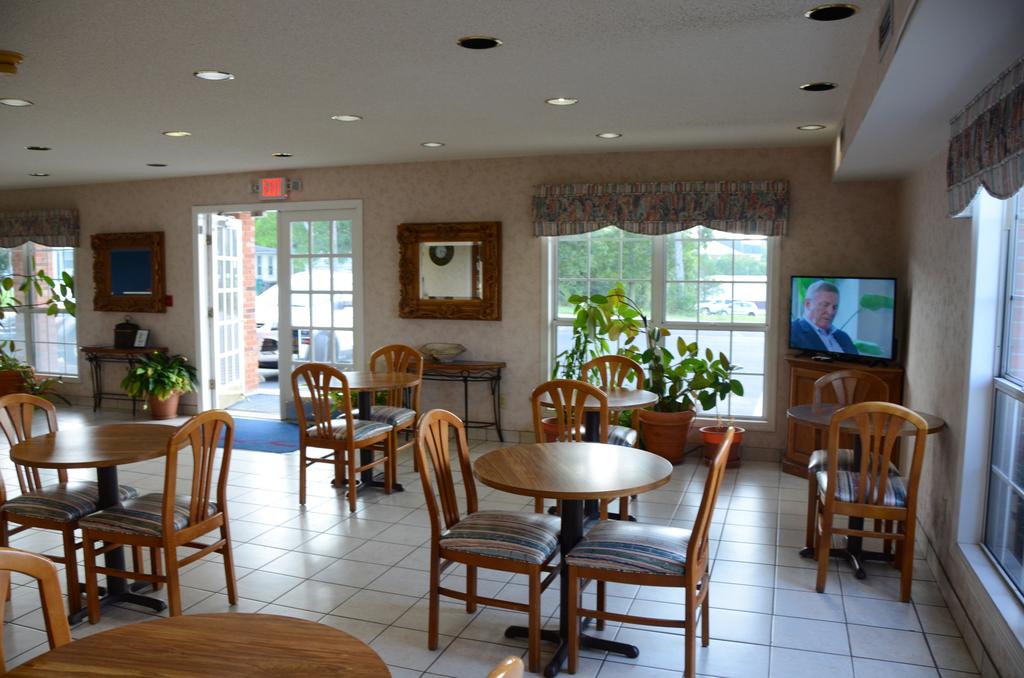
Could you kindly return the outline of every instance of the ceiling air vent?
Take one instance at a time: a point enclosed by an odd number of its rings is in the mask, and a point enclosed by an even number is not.
[[[880,60],[884,55],[892,36],[893,28],[893,0],[887,0],[884,5],[878,26],[878,52]]]

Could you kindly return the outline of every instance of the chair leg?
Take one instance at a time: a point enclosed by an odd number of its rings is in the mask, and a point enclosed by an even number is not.
[[[808,478],[807,511],[806,525],[805,546],[811,549],[814,545],[816,528],[816,518],[818,499],[818,486],[815,473],[809,473]]]
[[[597,610],[602,611],[606,610],[606,582],[599,580],[598,579],[596,589],[596,604]],[[601,631],[605,629],[606,621],[602,618],[597,618],[595,626],[596,630]]]
[[[0,513],[0,547],[9,547],[9,540],[8,525],[6,517],[6,514]],[[4,603],[9,602],[12,588],[9,581],[4,596]]]
[[[83,560],[85,568],[87,604],[88,608],[88,615],[90,624],[94,624],[98,623],[100,615],[100,611],[98,587],[96,567],[96,556],[92,539],[87,534],[83,534]]]
[[[619,499],[619,520],[629,520],[629,497],[623,497]]]
[[[599,503],[599,520],[607,520],[609,516],[609,508],[610,500],[606,499],[602,499]]]
[[[74,528],[62,530],[64,557],[66,573],[69,613],[73,614],[81,610],[81,594],[78,577],[76,550]]]
[[[231,539],[229,527],[226,514],[224,518],[225,522],[221,527],[221,536],[225,543],[221,550],[222,557],[225,570],[225,576],[229,605],[235,605],[237,602],[237,591]]]
[[[439,640],[439,591],[440,569],[439,558],[432,555],[430,568],[429,595],[428,628],[428,649],[435,650],[438,648]]]
[[[165,546],[163,549],[164,560],[166,572],[167,592],[167,599],[169,610],[169,616],[173,617],[181,615],[180,589],[177,557],[176,550],[173,546]]]
[[[818,520],[817,537],[815,547],[815,553],[818,562],[817,567],[817,571],[816,590],[820,593],[825,592],[829,558],[830,558],[831,535],[832,531],[833,516],[829,513],[824,511],[818,511]]]
[[[702,630],[702,646],[707,647],[710,641],[710,615],[709,611],[710,607],[709,600],[710,596],[709,583],[709,578],[706,576],[702,584],[704,596],[702,602],[701,618]]]
[[[908,602],[911,596],[913,564],[914,560],[914,547],[915,525],[909,520],[903,522],[904,528],[904,538],[900,550],[902,552],[901,563],[901,575],[900,598],[902,602]]]
[[[543,498],[537,497],[534,503],[534,509],[535,513],[544,513],[544,502]]]
[[[306,471],[307,467],[306,462],[306,448],[304,444],[300,444],[299,464],[300,466],[299,489],[299,505],[305,505],[306,501]]]
[[[696,619],[697,609],[695,593],[692,589],[687,588],[685,595],[685,609],[686,621],[684,629],[684,670],[683,675],[687,678],[694,678],[695,674],[696,658]]]
[[[159,550],[152,547],[149,549],[152,573],[157,576],[162,576],[162,567],[159,555]],[[152,583],[153,591],[159,591],[163,586],[163,582],[155,579]]]
[[[567,597],[568,603],[567,617],[568,625],[568,646],[567,650],[568,660],[568,670],[569,674],[575,674],[578,668],[580,644],[579,637],[579,620],[578,616],[579,594],[579,579],[573,567],[569,566],[568,575],[568,593]]]
[[[397,448],[397,434],[392,432],[387,441],[385,453],[387,454],[387,460],[384,465],[385,469],[385,494],[391,494],[393,489],[393,485],[397,468],[396,460]]]
[[[466,565],[466,603],[465,605],[467,613],[475,613],[477,606],[477,566]]]
[[[528,616],[528,670],[533,673],[538,672],[540,664],[541,607],[540,567],[536,566],[529,574],[529,598],[530,602]]]
[[[348,501],[350,512],[354,513],[356,510],[357,489],[356,466],[355,460],[356,450],[352,449],[345,453],[348,463],[347,479],[348,489]]]

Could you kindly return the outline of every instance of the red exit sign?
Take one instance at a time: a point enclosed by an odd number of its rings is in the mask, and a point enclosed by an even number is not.
[[[272,177],[268,178],[260,178],[258,185],[258,193],[260,198],[266,200],[283,200],[289,198],[289,181],[283,177]]]

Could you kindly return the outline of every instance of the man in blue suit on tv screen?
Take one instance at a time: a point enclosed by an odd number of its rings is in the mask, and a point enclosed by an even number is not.
[[[791,343],[793,347],[814,351],[857,355],[858,352],[849,335],[833,326],[833,321],[839,308],[839,289],[834,285],[822,279],[810,284],[806,292],[803,304],[803,316],[792,321],[791,326]]]

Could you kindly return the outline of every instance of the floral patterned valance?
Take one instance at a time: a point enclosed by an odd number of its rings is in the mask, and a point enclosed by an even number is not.
[[[533,201],[534,232],[536,236],[559,236],[585,233],[613,225],[629,232],[650,235],[662,235],[700,226],[733,233],[776,236],[785,234],[789,208],[789,186],[787,180],[767,181],[714,181],[544,185],[538,186]]]
[[[62,210],[43,210],[12,212],[0,212],[0,247],[8,248],[17,247],[29,241],[39,244],[54,247],[79,247],[80,228],[77,210],[60,209]]]
[[[984,186],[989,194],[1000,199],[1008,199],[1024,186],[1024,58],[1021,58],[968,104],[951,122],[951,133],[947,164],[947,184],[950,216],[956,216],[970,203],[980,186]]]

